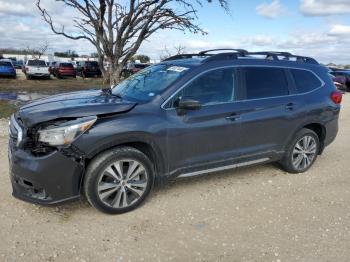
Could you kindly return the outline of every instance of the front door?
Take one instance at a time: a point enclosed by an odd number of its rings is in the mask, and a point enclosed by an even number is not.
[[[170,173],[192,171],[207,169],[222,165],[239,156],[236,140],[239,139],[240,131],[239,117],[235,115],[237,108],[235,88],[236,80],[236,70],[233,68],[222,68],[209,71],[197,77],[189,83],[182,89],[167,103],[166,108],[168,127],[168,145],[169,169]],[[199,101],[203,107],[198,110],[189,110],[180,114],[176,108],[179,99],[190,98]]]

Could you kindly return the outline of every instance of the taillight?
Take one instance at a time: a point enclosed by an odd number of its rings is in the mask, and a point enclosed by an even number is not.
[[[332,101],[336,104],[341,104],[342,100],[342,93],[338,91],[335,91],[331,93],[331,97],[330,95]]]

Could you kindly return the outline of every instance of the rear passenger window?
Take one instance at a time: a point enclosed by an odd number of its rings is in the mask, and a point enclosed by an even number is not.
[[[316,77],[316,75],[309,71],[304,70],[292,69],[291,71],[294,79],[298,93],[304,93],[309,92],[320,87],[322,84],[320,80]]]
[[[284,96],[289,94],[288,83],[284,69],[280,68],[272,68],[254,67],[249,68],[244,68],[245,82],[245,99],[255,99],[273,97]]]

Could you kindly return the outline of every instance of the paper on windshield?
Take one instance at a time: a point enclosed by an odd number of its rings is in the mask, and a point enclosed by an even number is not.
[[[180,73],[189,69],[189,68],[178,66],[172,66],[167,69],[169,71],[173,71],[178,72]]]

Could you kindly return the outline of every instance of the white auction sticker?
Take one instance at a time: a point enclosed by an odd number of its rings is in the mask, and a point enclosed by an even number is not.
[[[167,69],[169,71],[173,71],[178,72],[180,73],[189,69],[189,68],[177,66],[172,66]]]

